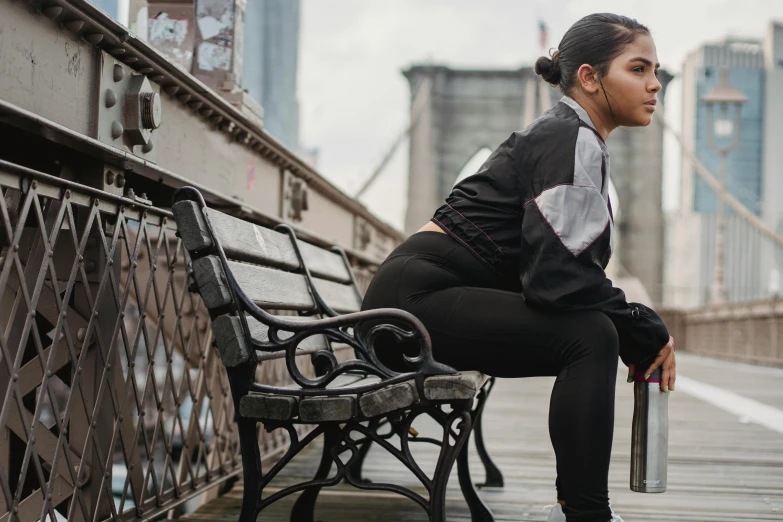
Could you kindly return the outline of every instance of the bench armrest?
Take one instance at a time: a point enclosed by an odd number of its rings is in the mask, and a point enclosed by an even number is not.
[[[267,343],[255,342],[247,335],[250,346],[263,351],[285,351],[286,366],[293,380],[304,389],[325,387],[338,376],[348,371],[361,370],[381,377],[384,381],[411,374],[423,377],[431,375],[454,374],[456,370],[435,360],[432,353],[431,341],[427,330],[418,318],[406,311],[392,308],[385,308],[362,311],[313,320],[287,320],[283,317],[271,315],[256,305],[236,283],[226,263],[224,267],[227,278],[241,309],[269,327]],[[329,350],[319,350],[312,356],[321,362],[324,375],[311,379],[304,376],[296,365],[297,347],[302,340],[317,334],[325,334],[349,345],[364,356],[365,360],[355,360],[339,363]],[[382,333],[389,333],[398,341],[418,341],[419,353],[416,357],[403,356],[414,371],[404,374],[391,370],[380,361],[375,352],[375,341]],[[362,321],[375,321],[384,320],[393,321],[410,326],[410,331],[397,325],[384,323],[373,325],[364,337],[358,334],[356,325]],[[294,333],[284,339],[280,337],[280,331]],[[353,327],[354,335],[345,332],[344,327]]]

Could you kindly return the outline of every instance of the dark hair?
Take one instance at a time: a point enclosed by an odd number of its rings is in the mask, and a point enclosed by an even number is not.
[[[572,25],[562,38],[558,50],[554,51],[551,58],[542,55],[535,63],[535,73],[554,86],[558,86],[564,94],[568,94],[574,83],[577,71],[582,64],[589,64],[597,70],[600,77],[605,75],[612,60],[622,53],[626,45],[631,44],[640,33],[650,33],[648,28],[634,19],[611,13],[596,13],[584,17]]]

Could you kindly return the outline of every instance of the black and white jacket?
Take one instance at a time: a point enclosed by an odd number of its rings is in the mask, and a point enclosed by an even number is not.
[[[613,218],[609,192],[609,158],[606,146],[584,109],[572,98],[566,96],[523,131],[515,132],[495,150],[478,171],[457,184],[432,219],[508,282],[510,289],[521,291],[526,301],[535,307],[556,311],[599,310],[610,316],[618,331],[622,358],[626,363],[645,364],[669,341],[669,334],[662,320],[654,311],[639,303],[628,303],[622,290],[614,287],[604,272],[613,251]]]

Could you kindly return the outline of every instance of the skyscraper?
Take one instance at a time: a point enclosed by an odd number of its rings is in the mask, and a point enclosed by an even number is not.
[[[721,69],[726,68],[728,84],[742,92],[749,100],[742,106],[741,127],[741,141],[739,147],[728,156],[727,169],[727,189],[745,206],[756,214],[760,215],[763,172],[763,153],[762,146],[765,100],[765,69],[761,41],[726,38],[723,42],[706,45],[688,57],[683,75],[695,76],[695,89],[689,89],[684,96],[687,105],[695,109],[694,117],[687,121],[696,154],[711,172],[717,172],[719,167],[718,154],[708,146],[708,134],[713,131],[707,128],[707,113],[710,109],[701,99],[721,81]],[[707,213],[716,212],[718,198],[713,190],[699,177],[694,177],[692,207],[695,212]],[[684,120],[683,131],[686,125]]]
[[[726,189],[739,201],[773,228],[778,226],[781,218],[780,202],[783,198],[783,183],[779,179],[783,173],[783,157],[778,144],[783,143],[783,105],[779,97],[783,90],[783,24],[772,22],[764,39],[726,38],[719,42],[704,44],[686,57],[682,73],[683,97],[682,131],[684,143],[714,176],[719,177],[719,153],[709,146],[708,109],[703,97],[720,82],[724,70],[728,85],[739,90],[748,99],[741,109],[740,131],[741,139],[739,146],[728,154],[726,165]],[[714,272],[717,195],[699,176],[689,156],[683,154],[679,212],[669,218],[667,246],[669,263],[666,269],[666,304],[679,307],[701,306],[708,303]],[[770,272],[776,267],[775,253],[752,227],[728,210],[725,237],[725,283],[728,300],[734,302],[765,298],[768,294]]]
[[[245,12],[243,78],[243,86],[256,101],[260,103],[264,111],[264,127],[273,136],[293,151],[297,151],[299,144],[299,104],[297,96],[297,76],[299,45],[300,13],[300,0],[253,0],[247,2]]]
[[[118,0],[90,0],[95,4],[101,9],[111,16],[116,19],[118,18]]]

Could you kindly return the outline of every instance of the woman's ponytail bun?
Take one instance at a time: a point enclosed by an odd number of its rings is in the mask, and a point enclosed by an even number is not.
[[[542,56],[536,61],[534,69],[536,74],[540,75],[546,82],[554,86],[558,86],[561,81],[561,71],[558,59],[559,52],[557,50],[551,59],[550,57]]]

